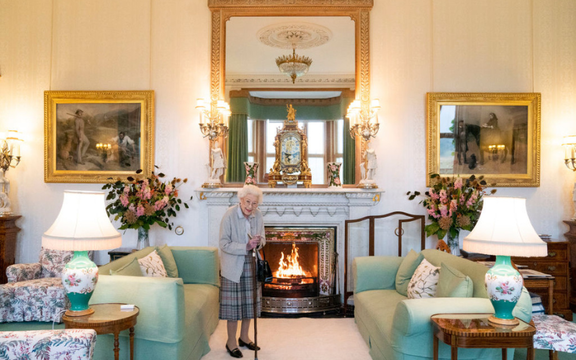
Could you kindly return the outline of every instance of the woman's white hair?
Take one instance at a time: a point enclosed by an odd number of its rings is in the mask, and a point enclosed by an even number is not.
[[[258,187],[253,185],[244,185],[244,187],[238,191],[237,195],[239,199],[242,199],[248,195],[252,195],[257,197],[258,204],[261,204],[263,199],[263,194],[262,190]]]

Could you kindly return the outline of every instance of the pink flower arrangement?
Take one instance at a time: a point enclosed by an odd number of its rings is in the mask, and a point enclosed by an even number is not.
[[[431,186],[425,193],[426,199],[421,201],[427,212],[431,223],[425,226],[427,237],[435,234],[442,240],[449,231],[452,237],[456,236],[460,229],[471,231],[479,219],[483,203],[482,197],[486,194],[485,188],[487,184],[482,175],[478,177],[472,175],[468,179],[443,177],[438,174],[431,174],[430,179]],[[412,200],[421,193],[415,190],[414,192],[408,192],[409,200]],[[490,194],[494,194],[497,190],[493,189]]]
[[[173,223],[171,223],[169,217],[175,217],[181,205],[189,209],[188,205],[178,198],[178,187],[180,183],[186,183],[188,179],[183,179],[175,178],[171,181],[163,182],[160,179],[166,176],[162,173],[156,174],[153,171],[149,178],[139,179],[128,177],[126,182],[119,179],[115,182],[104,185],[102,189],[110,189],[106,200],[113,200],[107,205],[106,210],[109,216],[114,216],[114,220],[119,220],[122,224],[120,228],[122,230],[131,228],[136,229],[142,227],[149,231],[150,226],[156,223],[163,227],[172,228]],[[139,170],[135,174],[139,174],[143,171]]]

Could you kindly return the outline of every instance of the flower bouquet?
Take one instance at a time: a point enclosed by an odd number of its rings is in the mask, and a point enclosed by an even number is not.
[[[461,229],[471,231],[476,224],[479,218],[483,203],[482,197],[486,194],[487,183],[482,176],[477,177],[473,175],[466,179],[458,177],[446,177],[442,178],[439,174],[430,174],[430,183],[431,187],[425,193],[426,198],[420,202],[427,209],[428,217],[431,223],[425,226],[426,236],[437,235],[439,239],[443,239],[448,233],[448,245],[451,249],[458,245],[453,243],[458,240],[458,234]],[[413,192],[408,192],[409,200],[414,200],[421,192],[415,191]],[[494,189],[489,193],[493,194],[497,191]]]
[[[162,227],[172,229],[173,224],[169,218],[175,217],[181,205],[189,209],[188,205],[178,198],[178,188],[181,183],[186,183],[187,179],[174,178],[173,180],[164,182],[160,180],[166,176],[162,173],[156,174],[152,172],[151,177],[137,180],[132,177],[128,177],[126,182],[119,179],[115,182],[104,185],[102,189],[110,189],[106,199],[113,201],[107,205],[106,209],[108,216],[114,215],[114,220],[119,220],[122,224],[119,230],[130,229],[142,229],[149,230],[151,225],[156,223]],[[143,170],[139,170],[135,173],[140,174]]]

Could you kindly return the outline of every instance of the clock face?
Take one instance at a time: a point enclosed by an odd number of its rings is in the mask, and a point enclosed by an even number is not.
[[[300,138],[294,135],[288,135],[282,139],[281,146],[281,163],[287,166],[294,165],[298,165],[301,161],[301,153]]]

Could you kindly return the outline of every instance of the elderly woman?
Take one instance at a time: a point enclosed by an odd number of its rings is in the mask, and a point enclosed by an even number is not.
[[[263,218],[262,214],[257,208],[262,199],[262,191],[254,185],[246,185],[237,193],[240,203],[229,208],[221,220],[219,245],[221,252],[221,268],[220,319],[227,320],[227,331],[228,337],[226,345],[226,349],[232,357],[239,358],[243,357],[242,353],[238,348],[236,337],[239,319],[241,321],[241,329],[238,344],[254,351],[256,346],[249,337],[250,319],[254,318],[254,302],[255,260],[252,255],[252,250],[265,245],[265,236]]]

